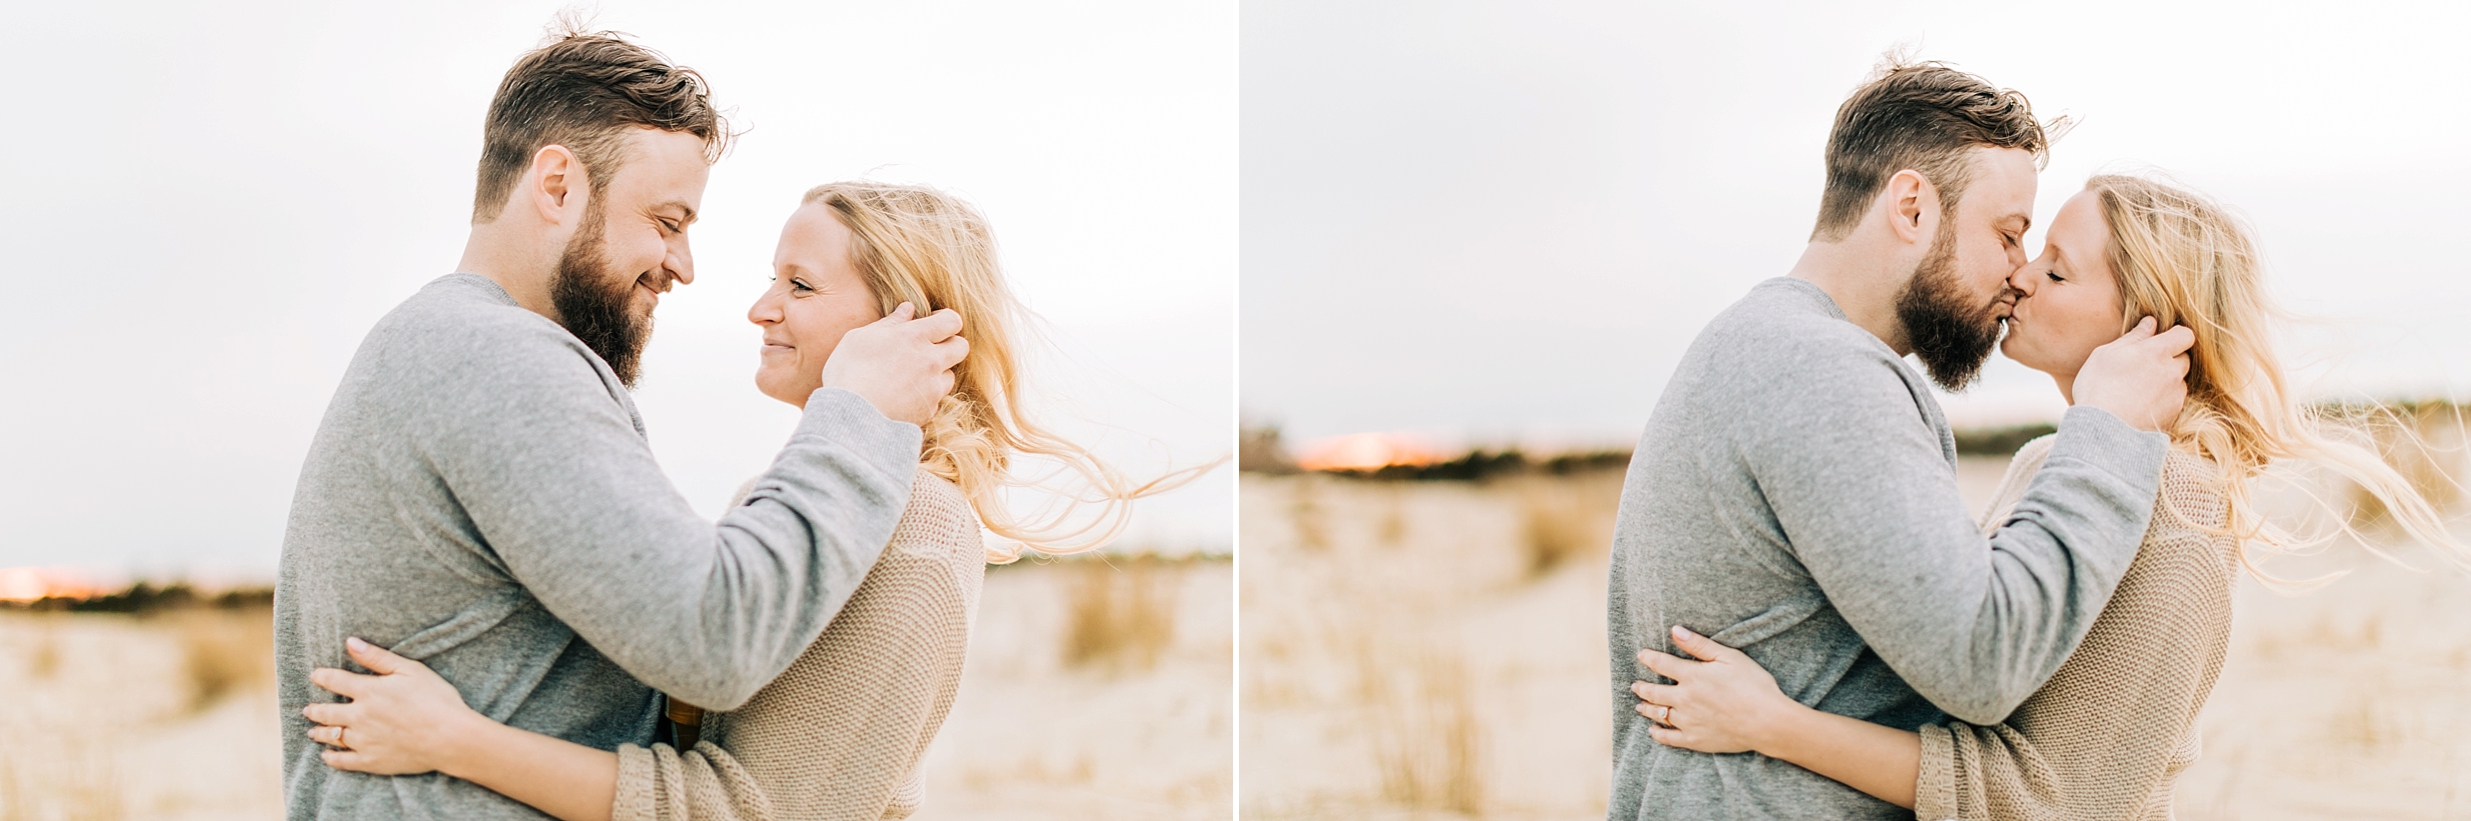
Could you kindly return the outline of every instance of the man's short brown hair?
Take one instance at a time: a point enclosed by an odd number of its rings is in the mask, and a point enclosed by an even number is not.
[[[2038,167],[2046,157],[2051,134],[2033,116],[2026,98],[2019,92],[1997,88],[1984,79],[1937,62],[1910,63],[1892,54],[1875,75],[1840,106],[1826,149],[1826,188],[1812,241],[1839,241],[1850,233],[1889,178],[1906,168],[1917,171],[1937,188],[1943,210],[1952,214],[1968,181],[1968,152],[1975,146],[2014,148],[2033,153]]]
[[[730,137],[722,117],[711,107],[706,81],[694,70],[672,64],[659,54],[608,32],[574,32],[523,56],[507,73],[489,109],[474,205],[473,223],[493,222],[539,149],[558,144],[575,153],[596,200],[623,161],[622,139],[627,129],[641,127],[693,134],[707,143],[707,160],[717,160]]]

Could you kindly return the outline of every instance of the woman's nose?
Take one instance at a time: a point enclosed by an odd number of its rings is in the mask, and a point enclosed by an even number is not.
[[[750,307],[747,316],[749,322],[761,326],[775,323],[780,320],[780,310],[776,300],[774,289],[767,289]]]

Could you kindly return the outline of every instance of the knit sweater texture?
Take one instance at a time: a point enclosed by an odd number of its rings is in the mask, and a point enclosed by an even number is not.
[[[667,744],[622,746],[614,821],[870,821],[908,817],[923,797],[918,762],[955,700],[985,565],[979,521],[967,499],[954,484],[921,470],[912,487],[909,504],[881,557],[825,632],[782,674],[736,711],[704,714],[701,741],[683,753]]]
[[[2003,723],[1985,726],[1955,721],[1920,728],[1923,753],[1915,810],[1919,819],[1982,821],[2164,821],[2172,817],[2173,782],[2199,755],[2198,715],[2223,666],[2231,636],[2233,587],[2240,565],[2237,540],[2225,533],[2225,502],[2207,482],[2214,468],[2197,457],[2174,451],[2165,465],[2159,497],[2141,548],[2084,640],[2050,681]],[[2009,516],[2052,448],[2047,436],[2021,448],[1982,524],[1992,529]]]

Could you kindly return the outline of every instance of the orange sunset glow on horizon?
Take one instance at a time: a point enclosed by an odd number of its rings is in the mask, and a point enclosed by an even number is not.
[[[0,568],[0,601],[17,602],[32,602],[48,598],[83,599],[101,595],[104,589],[62,568],[28,567]]]
[[[1422,440],[1406,433],[1368,432],[1317,439],[1299,449],[1295,464],[1304,469],[1318,471],[1376,470],[1388,466],[1423,466],[1443,461],[1442,453]]]

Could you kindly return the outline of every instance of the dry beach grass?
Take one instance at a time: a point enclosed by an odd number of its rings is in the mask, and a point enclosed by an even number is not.
[[[1601,819],[1609,786],[1609,720],[1603,602],[1605,557],[1622,474],[1602,470],[1563,476],[1527,474],[1474,482],[1367,481],[1316,474],[1243,476],[1242,682],[1243,816],[1256,819],[1414,818]],[[2322,590],[2291,597],[2243,581],[2229,662],[2202,719],[2204,758],[2180,781],[2176,811],[2182,819],[2471,818],[2471,593],[2471,575],[2447,568],[2415,573],[2349,550],[2333,549],[2299,574],[2339,566],[2356,572]],[[2432,449],[2405,470],[2443,499],[2464,458],[2449,418],[2422,431]],[[2004,458],[1966,457],[1958,473],[1969,499],[1980,505],[2004,470]],[[2371,540],[2397,541],[2373,511],[2356,516]],[[2398,546],[2398,555],[2426,569],[2439,566],[2426,552]]]
[[[954,711],[925,759],[928,799],[918,819],[1226,819],[1231,812],[1232,571],[1225,558],[1166,560],[1117,557],[992,568],[982,597],[971,654]],[[281,815],[279,757],[271,656],[271,611],[200,608],[145,615],[0,611],[0,805],[0,821],[263,820]]]

